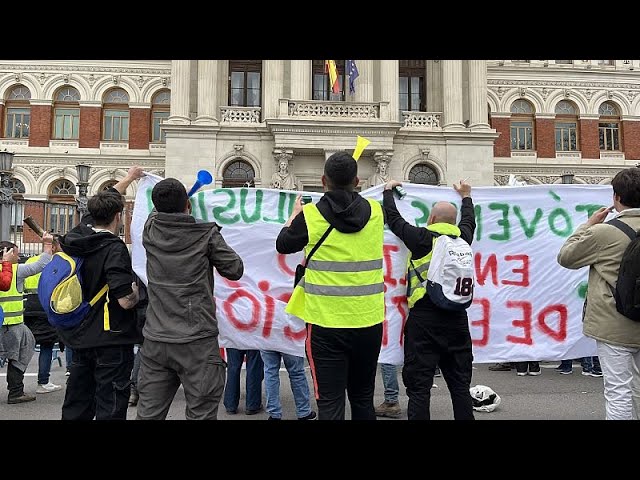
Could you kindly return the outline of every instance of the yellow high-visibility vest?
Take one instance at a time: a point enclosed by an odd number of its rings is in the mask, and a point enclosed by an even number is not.
[[[24,293],[37,293],[38,285],[41,274],[41,272],[35,275],[29,276],[24,281]],[[31,257],[26,260],[25,264],[33,263],[39,260],[41,255]]]
[[[435,248],[435,243],[438,239],[438,236],[433,238],[432,248],[427,255],[417,259],[413,259],[409,256],[407,267],[407,301],[410,309],[415,305],[417,301],[424,297],[427,293],[426,286],[427,278],[427,274],[432,256],[433,249]],[[459,237],[461,233],[459,228],[455,225],[444,223],[435,223],[425,227],[431,231],[443,235],[452,235]],[[419,279],[422,278],[422,283]]]
[[[13,270],[12,281],[10,289],[6,292],[0,291],[0,306],[3,310],[4,314],[4,320],[3,325],[8,325],[19,324],[23,322],[24,303],[23,294],[17,290],[17,277],[18,265],[14,263]]]
[[[363,328],[381,323],[384,319],[383,228],[384,219],[381,205],[377,201],[368,200],[371,206],[371,217],[363,229],[354,233],[343,233],[333,229],[314,254],[306,268],[305,274],[296,287],[286,308],[287,312],[300,318],[308,323],[330,328]],[[303,208],[308,231],[309,242],[305,249],[306,258],[330,225],[314,204],[306,204]]]

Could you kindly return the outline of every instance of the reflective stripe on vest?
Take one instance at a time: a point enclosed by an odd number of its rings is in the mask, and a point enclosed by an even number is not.
[[[38,274],[27,277],[24,281],[24,294],[31,293],[37,293],[39,280],[42,273],[36,273]],[[36,262],[39,260],[41,255],[39,255],[28,258],[24,264],[28,264]]]
[[[407,266],[407,302],[410,309],[421,299],[427,294],[426,286],[427,280],[427,274],[432,256],[433,250],[438,237],[434,237],[431,249],[428,254],[418,259],[411,259],[410,255]],[[441,235],[447,235],[460,236],[460,229],[455,225],[444,223],[436,223],[425,227],[429,230]],[[423,281],[422,283],[416,271],[418,272]]]
[[[22,293],[17,290],[17,276],[18,266],[17,264],[13,266],[12,284],[9,290],[5,292],[0,292],[0,306],[3,310],[5,319],[3,325],[19,324],[23,322],[24,302]]]
[[[334,228],[314,254],[306,269],[305,274],[294,290],[293,294],[287,305],[287,312],[300,318],[306,322],[329,328],[364,328],[381,323],[384,319],[383,227],[384,221],[381,205],[377,201],[367,200],[371,206],[371,217],[362,230],[352,233],[342,233]],[[314,204],[307,204],[303,208],[308,231],[309,242],[305,249],[306,257],[330,225]]]

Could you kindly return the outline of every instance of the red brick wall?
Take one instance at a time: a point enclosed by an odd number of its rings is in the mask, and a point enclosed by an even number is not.
[[[553,119],[535,119],[535,148],[537,152],[537,156],[540,158],[555,158],[556,154],[555,149],[555,123]]]
[[[130,108],[129,147],[131,149],[149,149],[150,133],[151,110],[147,108]]]
[[[622,121],[622,146],[624,150],[626,160],[640,160],[640,122],[632,121]]]
[[[52,120],[52,106],[48,105],[32,105],[30,111],[29,146],[32,147],[48,147],[51,136]]]
[[[44,203],[40,202],[32,202],[26,201],[24,208],[24,218],[31,216],[41,228],[45,228],[45,221],[44,216],[45,214]],[[30,228],[25,223],[23,226],[23,243],[36,243],[40,241],[40,237]]]
[[[101,117],[102,107],[80,107],[79,136],[79,148],[97,148],[100,146],[101,130]]]
[[[510,118],[497,118],[491,117],[491,126],[501,135],[495,140],[494,147],[494,157],[511,157],[510,142]]]
[[[583,159],[600,159],[600,154],[598,132],[598,120],[591,120],[581,119],[580,122],[580,139],[579,137],[581,151]]]

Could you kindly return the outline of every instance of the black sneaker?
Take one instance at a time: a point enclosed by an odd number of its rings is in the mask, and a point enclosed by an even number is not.
[[[541,374],[541,366],[540,368],[539,362],[529,362],[528,374],[532,376],[537,376]]]
[[[511,364],[509,363],[497,363],[494,365],[492,365],[488,367],[489,372],[490,371],[509,371],[513,368]]]
[[[311,411],[311,413],[304,417],[298,418],[298,420],[315,420],[317,417],[317,415],[315,411]]]
[[[277,418],[269,416],[267,420],[272,421],[279,421],[283,420],[281,418]]]
[[[262,405],[255,409],[250,409],[246,410],[245,414],[248,415],[254,415],[259,413],[263,411],[263,407]]]
[[[16,397],[8,397],[8,399],[7,403],[10,404],[16,404],[29,402],[37,400],[36,399],[35,395],[31,395],[25,394],[24,393],[20,396]]]

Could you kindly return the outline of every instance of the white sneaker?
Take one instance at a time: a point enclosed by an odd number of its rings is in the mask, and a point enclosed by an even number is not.
[[[36,393],[41,394],[48,393],[60,390],[62,389],[62,386],[53,384],[54,383],[49,382],[48,384],[39,384],[36,390]]]

